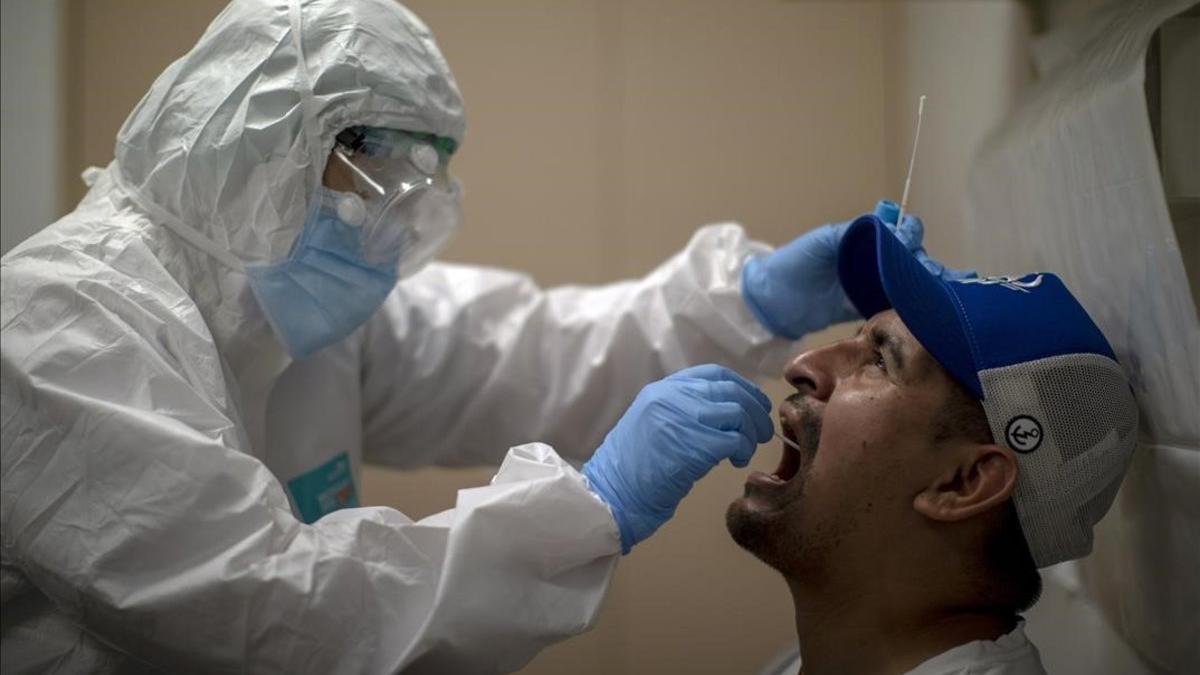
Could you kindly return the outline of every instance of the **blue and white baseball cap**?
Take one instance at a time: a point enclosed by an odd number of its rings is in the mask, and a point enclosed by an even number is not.
[[[1020,471],[1013,499],[1032,557],[1039,568],[1085,555],[1092,551],[1093,527],[1109,509],[1133,454],[1137,436],[1138,412],[1128,379],[1104,335],[1058,277],[1048,273],[947,280],[931,274],[877,217],[868,214],[857,219],[846,232],[839,248],[838,274],[848,298],[865,318],[893,307],[913,335],[944,369],[982,404],[996,442],[1015,450]]]

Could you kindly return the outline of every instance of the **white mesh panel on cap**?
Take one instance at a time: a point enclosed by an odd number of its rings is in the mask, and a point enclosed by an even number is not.
[[[1137,410],[1124,370],[1112,360],[1092,353],[1057,356],[979,372],[984,396],[982,403],[996,441],[1016,450],[1020,472],[1013,500],[1033,559],[1039,568],[1085,555],[1092,550],[1092,527],[1105,513],[1112,502],[1130,460],[1137,436]]]

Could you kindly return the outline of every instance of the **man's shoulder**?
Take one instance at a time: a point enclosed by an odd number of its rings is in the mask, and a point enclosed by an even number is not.
[[[977,640],[955,647],[923,662],[906,675],[1045,675],[1039,652],[1025,634],[1023,621],[1011,631],[994,640]]]
[[[1037,649],[1024,633],[1023,624],[995,640],[981,640],[960,645],[927,660],[905,675],[1046,675]],[[798,647],[793,647],[782,652],[760,671],[758,675],[794,675],[800,672],[802,658]]]

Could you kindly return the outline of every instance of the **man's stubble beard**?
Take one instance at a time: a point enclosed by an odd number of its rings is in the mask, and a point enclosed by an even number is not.
[[[833,532],[802,533],[804,492],[822,431],[822,420],[798,393],[787,399],[802,412],[800,429],[795,429],[798,444],[808,456],[787,487],[794,490],[790,500],[781,509],[765,512],[743,508],[744,498],[732,502],[726,512],[726,526],[735,542],[768,565],[790,578],[801,576],[811,578],[820,573],[822,554],[837,542],[824,540]]]

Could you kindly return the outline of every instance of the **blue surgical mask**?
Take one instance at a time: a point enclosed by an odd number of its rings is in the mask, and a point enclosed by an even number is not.
[[[339,217],[337,194],[321,186],[317,195],[318,201],[289,257],[278,263],[246,268],[250,285],[274,330],[293,358],[301,358],[343,339],[364,323],[376,312],[398,281],[399,251],[395,259],[369,262],[364,252],[362,227],[350,224]]]

